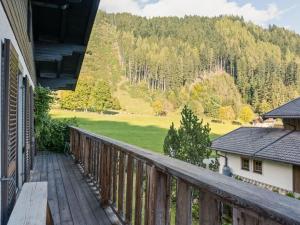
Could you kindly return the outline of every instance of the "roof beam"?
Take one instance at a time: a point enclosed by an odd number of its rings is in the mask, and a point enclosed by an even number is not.
[[[35,51],[35,57],[36,61],[52,61],[52,62],[56,61],[60,61],[62,60],[64,56],[71,56],[75,53],[83,54],[85,50],[85,46],[80,45],[62,44],[46,44],[48,45],[40,44],[36,44]]]
[[[36,6],[49,8],[56,9],[66,10],[69,6],[69,4],[58,4],[48,3],[36,1],[32,1],[31,4]]]

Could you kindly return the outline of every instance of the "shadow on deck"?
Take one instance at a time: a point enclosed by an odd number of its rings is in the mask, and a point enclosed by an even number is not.
[[[49,205],[53,219],[55,225],[94,225],[99,224],[103,225],[120,224],[110,208],[103,209],[100,205],[99,198],[99,194],[96,190],[97,190],[82,174],[78,165],[75,164],[73,159],[69,156],[62,154],[46,152],[40,152],[35,158],[31,181],[48,181],[48,199]]]

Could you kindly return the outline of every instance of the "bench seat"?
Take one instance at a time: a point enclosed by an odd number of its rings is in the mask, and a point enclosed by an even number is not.
[[[48,197],[47,182],[32,182],[30,183],[25,183],[22,188],[21,192],[17,200],[11,215],[8,222],[8,225],[26,224],[35,225],[53,225],[51,214],[48,205]]]

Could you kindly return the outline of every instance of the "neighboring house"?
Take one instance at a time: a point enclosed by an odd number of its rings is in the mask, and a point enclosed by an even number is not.
[[[233,176],[250,183],[265,187],[271,190],[276,190],[283,193],[290,192],[300,193],[300,97],[290,102],[263,115],[263,119],[282,119],[283,124],[283,128],[246,127],[242,127],[231,132],[213,141],[212,148],[216,150],[220,153],[220,172],[222,173],[224,165],[226,169],[226,162]]]
[[[0,224],[6,224],[15,202],[24,182],[29,181],[35,147],[34,140],[34,119],[33,115],[34,101],[34,88],[38,84],[55,89],[74,89],[81,66],[93,24],[98,8],[99,0],[26,0],[0,0],[0,86],[0,118],[1,123],[0,136],[1,153],[0,158]]]

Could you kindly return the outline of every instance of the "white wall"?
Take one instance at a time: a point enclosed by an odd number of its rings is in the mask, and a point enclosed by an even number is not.
[[[19,65],[20,69],[22,72],[21,76],[26,77],[24,76],[28,76],[30,82],[33,87],[33,83],[31,78],[29,75],[29,71],[27,67],[24,59],[22,56],[20,49],[18,45],[12,29],[11,28],[9,22],[2,5],[0,1],[0,44],[2,44],[5,38],[10,39],[19,56]],[[22,151],[22,143],[20,143],[21,139],[19,139],[19,143],[18,156],[21,157]],[[2,113],[1,104],[0,105],[0,118],[2,117]],[[0,171],[1,169],[1,153],[0,155]],[[1,65],[2,67],[1,62],[0,64],[0,74],[2,70]],[[1,50],[2,50],[0,46],[0,56],[3,55],[2,54]],[[23,174],[23,171],[19,171],[19,175],[20,177],[22,172]],[[0,194],[1,192],[1,181],[0,183]],[[1,86],[1,78],[0,80],[0,88]],[[1,136],[1,128],[0,130],[0,138]],[[23,166],[19,165],[19,169]],[[0,195],[0,203],[1,201],[1,193]],[[1,220],[1,212],[0,214],[0,222]],[[1,91],[0,93],[0,100],[1,98]],[[0,147],[1,145],[1,138],[0,140]],[[0,58],[0,62],[1,61],[1,56]],[[2,177],[2,173],[0,173],[1,175]],[[0,206],[1,208],[1,203]]]
[[[228,159],[228,166],[230,167],[233,174],[248,178],[254,180],[277,187],[290,191],[293,191],[293,166],[289,164],[282,163],[273,161],[265,160],[262,161],[262,174],[254,173],[253,170],[253,160],[250,159],[250,170],[248,171],[241,169],[241,156],[233,154],[226,153]],[[226,160],[222,157],[220,157],[220,173],[221,173]],[[225,153],[221,153],[224,155]]]

